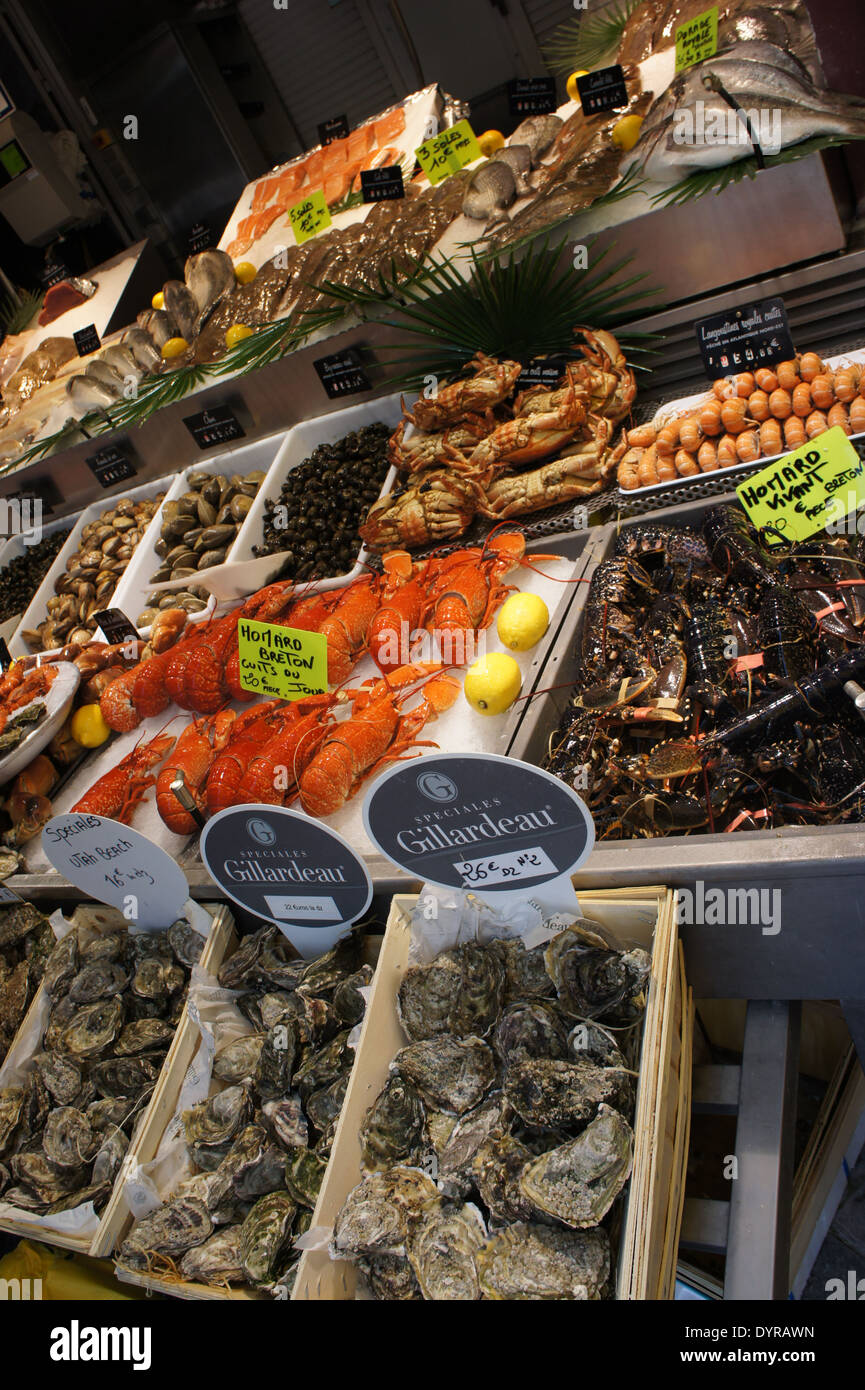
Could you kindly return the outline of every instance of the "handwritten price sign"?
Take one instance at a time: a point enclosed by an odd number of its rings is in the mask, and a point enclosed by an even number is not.
[[[289,208],[288,213],[297,244],[301,244],[331,225],[331,216],[323,192],[316,189],[301,201]]]
[[[865,501],[865,464],[839,425],[809,443],[777,460],[735,490],[752,524],[763,531],[766,544],[803,541],[854,511]]]
[[[415,151],[419,163],[431,184],[435,185],[483,156],[471,126],[467,120],[462,120],[419,146]]]
[[[557,871],[555,866],[541,847],[534,847],[522,852],[455,862],[454,866],[463,877],[465,886],[482,885],[486,887],[497,884],[515,883],[527,878],[536,878],[540,873],[549,872],[554,875]]]
[[[716,55],[718,42],[718,7],[714,6],[676,29],[676,73]]]
[[[327,691],[327,639],[322,634],[241,619],[238,625],[240,685],[245,689],[271,697],[292,701]]]

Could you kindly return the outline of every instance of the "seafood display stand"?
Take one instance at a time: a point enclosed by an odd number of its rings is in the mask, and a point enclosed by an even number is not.
[[[692,1010],[675,924],[674,896],[663,888],[581,892],[583,915],[652,952],[651,980],[645,1019],[637,1097],[633,1170],[619,1240],[616,1288],[619,1299],[670,1299],[673,1295],[690,1121]],[[394,897],[358,1046],[355,1064],[336,1132],[332,1157],[313,1216],[312,1227],[330,1229],[347,1195],[361,1177],[359,1131],[363,1117],[386,1081],[393,1056],[406,1043],[396,1010],[397,989],[409,962],[409,915],[417,898],[402,893]],[[292,1299],[346,1300],[355,1298],[357,1268],[345,1260],[332,1260],[324,1248],[304,1251]]]
[[[159,1119],[165,1116],[165,1094],[171,1078],[186,1071],[197,1043],[198,1032],[185,1003],[152,1095],[137,1124],[95,1233],[81,1233],[64,1228],[63,1222],[51,1227],[46,1218],[31,1220],[23,1209],[19,1217],[11,1215],[8,1203],[0,1213],[0,1228],[22,1238],[43,1240],[81,1254],[107,1256],[128,1224],[129,1212],[122,1194],[126,1175],[139,1164],[147,1162],[153,1155]],[[30,1036],[44,1013],[47,1018],[48,996],[41,982],[0,1070],[0,1087],[9,1084],[9,1076],[19,1066],[27,1067],[32,1051]],[[199,962],[203,970],[218,970],[233,935],[234,921],[227,905],[211,902],[198,905],[212,920]]]

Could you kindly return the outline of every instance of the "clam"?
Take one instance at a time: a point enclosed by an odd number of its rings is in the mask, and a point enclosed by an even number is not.
[[[542,1154],[525,1166],[520,1179],[520,1189],[528,1201],[541,1213],[555,1218],[570,1227],[587,1228],[600,1224],[630,1176],[633,1157],[633,1131],[618,1112],[602,1103],[595,1118],[578,1137]]]
[[[411,1044],[397,1053],[393,1064],[400,1073],[412,1081],[426,1101],[436,1108],[462,1115],[479,1102],[491,1085],[495,1076],[495,1061],[491,1049],[478,1037],[457,1038],[445,1035]]]
[[[80,1057],[94,1057],[105,1051],[115,1039],[123,1020],[123,1003],[120,999],[103,1000],[81,1007],[63,1032],[62,1041],[66,1051]]]
[[[470,1204],[458,1208],[443,1204],[427,1210],[412,1232],[408,1246],[408,1258],[425,1299],[437,1301],[472,1301],[481,1297],[476,1257],[488,1234],[478,1208]]]
[[[274,1276],[278,1261],[290,1243],[292,1222],[296,1211],[296,1204],[286,1192],[274,1192],[259,1198],[242,1224],[240,1235],[240,1249],[241,1267],[246,1280],[256,1286],[266,1285]]]
[[[425,1110],[419,1093],[412,1083],[397,1072],[392,1072],[373,1104],[367,1111],[360,1128],[361,1164],[365,1171],[385,1171],[394,1164],[403,1163],[410,1166],[418,1164],[426,1148],[425,1137]]]
[[[180,1271],[186,1281],[220,1285],[242,1282],[244,1277],[240,1257],[240,1225],[229,1225],[210,1236],[206,1241],[186,1251],[180,1262]]]
[[[138,1221],[121,1247],[120,1256],[121,1262],[133,1268],[147,1269],[153,1254],[174,1256],[201,1244],[212,1234],[213,1224],[206,1208],[200,1200],[190,1197],[182,1197],[171,1201]]]
[[[567,1231],[531,1222],[519,1222],[490,1236],[475,1256],[483,1297],[495,1300],[566,1300],[581,1301],[598,1299],[609,1277],[610,1265],[609,1241],[604,1230]]]

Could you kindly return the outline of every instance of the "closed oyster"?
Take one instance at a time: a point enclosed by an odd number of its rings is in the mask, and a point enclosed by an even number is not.
[[[352,931],[340,940],[328,952],[306,964],[299,977],[298,989],[310,995],[326,997],[348,976],[354,973],[361,964],[362,937],[359,931]]]
[[[94,1057],[105,1051],[113,1042],[122,1024],[124,1011],[122,1001],[118,999],[100,1001],[81,1007],[63,1032],[62,1043],[65,1050],[79,1057]]]
[[[94,1157],[98,1144],[86,1115],[72,1106],[65,1106],[54,1110],[48,1117],[45,1124],[42,1141],[45,1154],[52,1163],[64,1168],[80,1168]]]
[[[445,1035],[411,1044],[397,1053],[393,1065],[414,1084],[428,1103],[439,1109],[461,1114],[475,1106],[490,1087],[495,1077],[495,1062],[491,1049],[477,1037],[457,1038]]]
[[[260,1198],[252,1208],[242,1225],[239,1238],[241,1268],[247,1281],[256,1286],[266,1285],[273,1279],[278,1262],[291,1240],[291,1228],[296,1208],[295,1203],[286,1192],[274,1192]]]
[[[510,1003],[515,1000],[533,997],[551,997],[555,995],[555,987],[546,967],[543,945],[528,950],[521,939],[503,939],[495,943],[505,967],[505,988],[504,1003]]]
[[[220,1166],[220,1171],[226,1170],[230,1172],[233,1191],[241,1201],[251,1201],[283,1187],[285,1156],[282,1150],[271,1143],[267,1131],[260,1125],[252,1124],[245,1127],[238,1135],[227,1157]]]
[[[306,1101],[313,1093],[330,1085],[340,1078],[343,1072],[350,1070],[354,1060],[354,1050],[348,1044],[350,1030],[346,1029],[337,1034],[320,1050],[311,1052],[294,1074],[293,1083],[300,1091],[302,1099]]]
[[[307,1145],[309,1134],[308,1127],[299,1096],[291,1094],[279,1100],[267,1101],[263,1107],[263,1112],[278,1142],[285,1149]]]
[[[119,1171],[128,1146],[128,1140],[121,1130],[113,1129],[104,1138],[94,1160],[92,1172],[92,1180],[95,1185],[102,1184],[112,1185]]]
[[[479,1211],[471,1203],[459,1208],[442,1203],[438,1208],[430,1207],[412,1230],[408,1245],[408,1257],[425,1299],[437,1301],[472,1301],[480,1298],[480,1289],[476,1260],[477,1253],[486,1238],[486,1229]]]
[[[415,1041],[446,1034],[461,1037],[486,1035],[494,1024],[500,1010],[505,978],[504,966],[498,952],[491,946],[468,943],[440,953],[432,963],[408,968],[401,981],[398,994],[398,1013],[405,1031]]]
[[[298,1147],[284,1159],[284,1177],[285,1187],[298,1206],[314,1208],[327,1167],[327,1160],[307,1149]]]
[[[7,1166],[3,1164],[0,1164],[0,1194],[2,1194],[11,1183],[11,1174]]]
[[[343,1025],[353,1026],[362,1020],[365,1014],[366,1002],[359,990],[370,985],[373,977],[373,971],[371,965],[365,964],[341,981],[334,989],[332,999],[333,1009]]]
[[[12,1140],[20,1119],[24,1098],[24,1091],[22,1087],[16,1086],[9,1086],[0,1089],[0,1158],[10,1151]]]
[[[230,1225],[216,1232],[202,1244],[187,1250],[180,1262],[180,1270],[186,1281],[207,1283],[216,1286],[242,1282],[244,1277],[240,1258],[240,1225]]]
[[[55,1101],[60,1105],[67,1106],[75,1100],[81,1089],[83,1078],[83,1068],[72,1058],[59,1053],[44,1052],[36,1055],[35,1064],[46,1087]]]
[[[610,1266],[609,1242],[605,1230],[567,1231],[528,1222],[520,1222],[492,1234],[476,1255],[476,1260],[483,1296],[493,1300],[597,1300],[609,1276]]]
[[[232,1139],[247,1122],[252,1112],[252,1099],[249,1089],[242,1085],[235,1085],[197,1104],[182,1114],[182,1121],[187,1143],[202,1146],[222,1145]]]
[[[596,1117],[578,1137],[543,1154],[525,1166],[520,1181],[521,1191],[538,1211],[554,1217],[570,1227],[587,1228],[599,1224],[626,1183],[631,1171],[633,1156],[633,1131],[617,1111],[602,1103]]]
[[[116,1056],[130,1056],[154,1049],[165,1047],[172,1041],[175,1030],[174,1025],[159,1019],[144,1018],[125,1024],[115,1044],[114,1051]]]
[[[76,974],[69,985],[68,996],[78,1004],[87,1004],[119,994],[128,982],[128,975],[121,966],[115,962],[99,960],[86,965]]]
[[[44,1051],[54,1051],[62,1046],[62,1040],[65,1029],[74,1017],[79,1007],[65,995],[55,1002],[51,1009],[47,1026],[43,1035],[42,1045]]]
[[[216,1053],[213,1064],[213,1073],[221,1079],[234,1084],[242,1081],[251,1080],[255,1073],[263,1045],[265,1040],[263,1036],[254,1034],[243,1036],[232,1041]]]
[[[263,1041],[255,1074],[256,1090],[262,1099],[278,1099],[290,1089],[297,1050],[297,1035],[293,1023],[280,1023],[270,1030]]]
[[[54,1215],[92,1202],[96,1209],[110,1196],[112,1184],[106,1182],[89,1184],[56,1199],[49,1204],[45,1214]]]
[[[167,931],[167,939],[179,963],[190,968],[198,963],[206,940],[186,919],[182,918],[173,922]]]
[[[519,1182],[523,1169],[533,1157],[531,1150],[513,1135],[494,1134],[476,1151],[472,1163],[472,1172],[477,1189],[491,1216],[500,1221],[507,1222],[531,1219],[534,1215],[534,1209],[521,1192]]]
[[[266,927],[243,938],[237,950],[223,964],[218,973],[218,981],[223,988],[236,989],[244,982],[253,970],[263,949],[276,939],[279,930],[275,927]]]
[[[0,948],[13,945],[21,941],[44,926],[47,920],[31,903],[19,902],[0,910]]]
[[[169,993],[166,977],[166,962],[155,955],[148,955],[142,959],[135,970],[131,983],[132,992],[141,999],[163,1006]]]
[[[639,948],[625,952],[612,949],[598,932],[596,924],[582,918],[557,936],[546,947],[545,958],[547,969],[555,984],[560,1005],[568,1014],[581,1019],[602,1018],[613,1025],[624,1025],[635,1021],[644,1012],[652,961],[647,952]]]
[[[333,1082],[308,1096],[305,1105],[306,1116],[314,1128],[322,1133],[337,1121],[341,1112],[351,1073],[346,1070]]]
[[[559,1128],[583,1123],[593,1118],[602,1103],[618,1106],[629,1105],[631,1097],[631,1079],[629,1073],[621,1069],[597,1067],[588,1062],[572,1062],[533,1057],[519,1059],[507,1068],[504,1079],[504,1090],[507,1101],[528,1126],[544,1128]]]
[[[173,1199],[135,1224],[120,1250],[120,1261],[134,1269],[148,1269],[152,1254],[160,1254],[172,1257],[200,1244],[212,1234],[213,1224],[206,1208],[200,1200],[192,1197],[182,1197]]]
[[[567,1031],[554,1005],[545,999],[519,1000],[507,1005],[500,1017],[494,1033],[493,1044],[504,1065],[520,1057],[562,1059],[568,1056]]]
[[[423,1296],[411,1265],[406,1257],[385,1254],[359,1257],[358,1262],[359,1267],[364,1274],[376,1299],[382,1301],[397,1301],[420,1300]]]
[[[9,1166],[16,1179],[31,1188],[42,1201],[50,1202],[79,1188],[82,1184],[83,1175],[81,1167],[75,1168],[67,1168],[54,1164],[44,1153],[30,1151],[14,1155],[9,1161]]]
[[[107,1131],[123,1125],[131,1112],[134,1102],[125,1096],[103,1098],[88,1105],[85,1112],[93,1130],[99,1132]]]
[[[421,1217],[429,1205],[438,1206],[441,1199],[435,1183],[418,1169],[396,1166],[387,1173],[371,1173],[350,1191],[335,1221],[331,1249],[334,1258],[356,1255],[385,1254],[404,1255],[410,1226]]]
[[[24,1017],[33,992],[34,983],[32,967],[27,960],[21,960],[12,970],[0,988],[0,1035],[5,1034],[10,1043]]]
[[[361,1166],[366,1171],[385,1171],[394,1164],[403,1163],[411,1167],[419,1162],[426,1148],[425,1137],[425,1110],[419,1093],[414,1084],[394,1070],[371,1107],[367,1111],[360,1128],[361,1153]]]
[[[498,1092],[458,1119],[438,1157],[438,1179],[441,1186],[454,1195],[465,1197],[472,1186],[473,1180],[471,1165],[477,1152],[490,1136],[501,1130],[503,1121],[504,1103],[502,1094]]]
[[[97,936],[80,950],[80,959],[82,966],[100,962],[119,962],[125,959],[130,944],[127,932],[112,932],[107,934]]]
[[[43,982],[48,993],[54,1000],[62,995],[79,969],[79,957],[77,931],[71,930],[56,945],[47,960],[43,977]]]
[[[30,1141],[39,1136],[52,1109],[52,1098],[38,1070],[34,1069],[26,1077],[23,1085],[24,1095],[20,1119],[20,1135],[23,1140]]]
[[[90,1070],[90,1076],[101,1096],[112,1099],[138,1097],[143,1089],[155,1082],[159,1074],[159,1068],[148,1057],[142,1056],[120,1058],[108,1058],[93,1065]]]
[[[288,942],[278,934],[262,946],[253,974],[256,979],[262,980],[290,992],[296,989],[307,963],[293,955]]]
[[[615,1038],[608,1030],[595,1023],[580,1022],[574,1026],[568,1036],[569,1055],[578,1061],[587,1060],[603,1067],[625,1068],[627,1064]]]

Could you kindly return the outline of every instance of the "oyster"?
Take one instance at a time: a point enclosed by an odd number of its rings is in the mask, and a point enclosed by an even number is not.
[[[477,1149],[472,1162],[472,1172],[477,1189],[491,1216],[500,1221],[509,1222],[530,1219],[535,1215],[534,1210],[520,1190],[519,1181],[523,1169],[533,1157],[531,1150],[514,1136],[505,1133],[493,1134]]]
[[[198,963],[205,943],[205,938],[183,918],[173,922],[167,931],[167,938],[176,958],[181,964],[190,968]]]
[[[82,1182],[82,1168],[63,1168],[53,1163],[44,1153],[31,1151],[17,1154],[10,1159],[9,1166],[16,1179],[31,1188],[42,1201],[50,1202],[70,1193],[80,1187]]]
[[[42,1045],[44,1051],[53,1051],[62,1045],[62,1039],[64,1030],[74,1017],[79,1007],[65,995],[52,1005],[48,1023],[43,1036]]]
[[[192,1197],[183,1197],[173,1199],[135,1224],[120,1250],[120,1261],[134,1269],[148,1269],[152,1254],[174,1256],[201,1244],[212,1234],[213,1224],[206,1208],[200,1200]]]
[[[252,1208],[242,1225],[239,1238],[241,1267],[246,1280],[256,1286],[265,1285],[273,1279],[278,1261],[291,1241],[291,1227],[296,1209],[295,1203],[286,1192],[274,1192],[260,1198]]]
[[[0,910],[0,948],[16,944],[45,925],[47,920],[31,903],[20,902]]]
[[[10,1043],[23,1019],[30,1001],[33,990],[33,973],[29,962],[25,959],[20,961],[10,973],[0,989],[0,1030],[6,1034]]]
[[[327,1160],[305,1148],[298,1147],[284,1159],[284,1177],[285,1187],[298,1206],[314,1208],[327,1167]]]
[[[483,1296],[495,1300],[597,1300],[609,1276],[610,1256],[608,1239],[604,1230],[568,1231],[528,1222],[520,1222],[491,1235],[475,1256]]]
[[[364,997],[360,992],[361,988],[368,987],[373,979],[373,971],[370,965],[364,964],[356,971],[344,979],[335,987],[332,999],[333,1009],[343,1025],[355,1025],[364,1018],[366,1003]]]
[[[326,953],[305,965],[300,975],[298,988],[308,994],[326,998],[345,977],[355,972],[361,964],[362,937],[359,931],[353,931],[342,938]]]
[[[287,1149],[307,1145],[309,1132],[299,1096],[290,1094],[279,1100],[267,1101],[263,1107],[263,1113],[280,1145]]]
[[[13,1136],[18,1125],[24,1100],[24,1091],[22,1087],[14,1086],[10,1086],[0,1089],[0,1157],[4,1156],[10,1149]]]
[[[223,963],[218,973],[218,981],[223,988],[236,989],[243,983],[253,970],[263,949],[277,938],[278,932],[277,927],[265,927],[254,933],[243,938],[237,951]]]
[[[272,1028],[263,1041],[255,1074],[255,1086],[262,1099],[278,1099],[290,1089],[297,1050],[297,1034],[293,1023],[281,1023]]]
[[[247,1080],[251,1080],[255,1073],[263,1045],[265,1040],[263,1036],[253,1034],[243,1036],[232,1041],[216,1053],[213,1064],[213,1074],[221,1079],[234,1084]]]
[[[568,1038],[567,1031],[553,1003],[543,999],[516,1001],[506,1006],[500,1017],[494,1033],[493,1044],[504,1065],[522,1057],[562,1059],[568,1056]]]
[[[110,1099],[138,1097],[143,1089],[156,1081],[160,1069],[152,1063],[149,1058],[142,1056],[122,1058],[108,1058],[93,1065],[90,1069],[90,1076],[100,1095]]]
[[[577,1138],[547,1152],[525,1166],[520,1179],[520,1189],[529,1202],[540,1212],[554,1217],[570,1227],[585,1228],[597,1225],[604,1217],[623,1188],[631,1172],[633,1153],[633,1131],[617,1111],[602,1103],[596,1117]]]
[[[483,1036],[490,1031],[498,1015],[504,990],[505,972],[501,958],[494,947],[468,943],[453,949],[441,952],[432,963],[411,967],[405,972],[398,991],[398,1009],[400,1020],[408,1036],[416,1041],[447,1034],[458,1037]]]
[[[384,1301],[395,1301],[418,1300],[423,1297],[412,1267],[407,1258],[403,1256],[382,1254],[362,1257],[358,1258],[358,1264],[368,1281],[375,1298]]]
[[[252,1124],[245,1127],[238,1135],[228,1155],[221,1165],[219,1171],[225,1170],[231,1174],[231,1183],[234,1193],[242,1201],[251,1201],[283,1187],[285,1156],[282,1150],[272,1144],[266,1130],[260,1125]]]
[[[585,919],[581,919],[556,936],[545,949],[546,967],[555,984],[560,1005],[568,1014],[581,1019],[603,1018],[614,1025],[634,1022],[644,1012],[652,959],[640,948],[625,952],[611,948],[603,937],[598,935],[597,925]]]
[[[83,1068],[72,1058],[58,1053],[42,1052],[35,1057],[35,1065],[53,1099],[60,1105],[68,1106],[75,1100],[81,1089],[83,1078]]]
[[[335,1035],[321,1050],[311,1052],[294,1074],[293,1083],[299,1090],[304,1103],[313,1093],[329,1086],[350,1070],[354,1060],[354,1051],[348,1042],[350,1030],[345,1030]]]
[[[143,958],[137,966],[131,982],[131,990],[137,997],[164,1007],[169,992],[166,977],[166,962],[154,954]]]
[[[384,1171],[394,1164],[402,1163],[412,1166],[419,1162],[425,1150],[425,1109],[419,1093],[413,1084],[397,1072],[392,1070],[384,1087],[366,1113],[360,1128],[361,1166],[366,1171]]]
[[[276,939],[265,944],[261,950],[255,971],[255,976],[289,992],[295,991],[307,964],[304,960],[293,955],[288,942],[281,935],[277,935]]]
[[[471,1203],[459,1208],[444,1204],[428,1209],[411,1232],[408,1247],[408,1257],[425,1300],[441,1301],[471,1301],[481,1298],[476,1259],[477,1253],[484,1242],[487,1234],[480,1212]]]
[[[418,1169],[397,1166],[386,1173],[371,1173],[349,1192],[334,1225],[331,1250],[335,1259],[353,1255],[405,1254],[410,1226],[423,1215],[428,1206],[440,1204],[440,1195],[434,1182]]]
[[[622,1069],[597,1067],[588,1061],[572,1062],[536,1057],[528,1057],[516,1061],[505,1070],[504,1091],[509,1103],[526,1124],[533,1127],[554,1128],[581,1124],[594,1117],[600,1104],[605,1103],[615,1106],[625,1106],[631,1102],[631,1076]]]
[[[66,989],[79,969],[79,957],[77,931],[71,930],[56,945],[47,960],[43,976],[43,980],[46,990],[53,999],[58,998]]]
[[[11,1174],[7,1166],[3,1164],[0,1164],[0,1194],[2,1194],[9,1185],[11,1181]]]
[[[119,1171],[128,1147],[128,1140],[121,1130],[113,1128],[103,1140],[94,1160],[92,1172],[92,1180],[95,1185],[103,1184],[112,1185]]]
[[[42,1137],[42,1144],[46,1157],[54,1164],[63,1168],[79,1168],[92,1159],[98,1146],[88,1119],[81,1111],[71,1106],[65,1106],[54,1110],[47,1118]]]
[[[20,1119],[20,1134],[22,1139],[29,1141],[36,1138],[41,1132],[52,1108],[52,1098],[39,1072],[34,1069],[26,1077],[23,1085],[24,1095]]]
[[[241,1225],[229,1225],[211,1235],[204,1243],[187,1250],[180,1262],[180,1271],[187,1281],[218,1285],[243,1282],[240,1252]]]
[[[505,968],[505,986],[504,1003],[510,1003],[515,1000],[538,997],[551,997],[555,995],[555,986],[547,971],[543,945],[528,950],[521,939],[503,939],[495,943]]]
[[[461,1114],[475,1106],[491,1086],[495,1076],[495,1061],[491,1049],[477,1037],[457,1038],[445,1035],[411,1044],[397,1053],[393,1065],[415,1085],[427,1102],[437,1108]]]
[[[87,1106],[86,1114],[93,1130],[100,1132],[109,1130],[123,1125],[131,1112],[134,1103],[124,1096],[106,1098],[95,1101]]]
[[[78,1004],[87,1004],[119,994],[128,982],[128,976],[121,966],[114,962],[100,960],[86,965],[76,974],[69,985],[68,997]]]
[[[93,1203],[95,1207],[102,1204],[111,1194],[111,1184],[107,1182],[94,1183],[81,1187],[69,1194],[60,1197],[50,1203],[46,1210],[46,1214],[52,1215],[81,1206],[86,1203]]]
[[[182,1121],[187,1143],[202,1146],[223,1145],[233,1138],[248,1121],[252,1113],[252,1099],[249,1089],[241,1084],[226,1089],[209,1099],[200,1102],[182,1114]]]
[[[122,1001],[118,999],[103,1000],[81,1007],[63,1032],[62,1045],[65,1050],[78,1057],[94,1057],[105,1051],[114,1040],[122,1024],[124,1011]]]
[[[497,1093],[463,1115],[454,1126],[444,1146],[438,1155],[438,1179],[443,1188],[463,1197],[468,1193],[473,1181],[471,1165],[477,1152],[493,1134],[501,1131],[503,1123],[504,1103],[502,1095]]]
[[[80,959],[83,966],[102,961],[110,963],[117,962],[125,959],[128,948],[128,937],[126,932],[113,932],[97,936],[80,950]]]
[[[159,1019],[145,1018],[125,1024],[115,1044],[114,1051],[117,1057],[134,1055],[153,1049],[165,1047],[172,1041],[175,1030],[174,1025]]]

